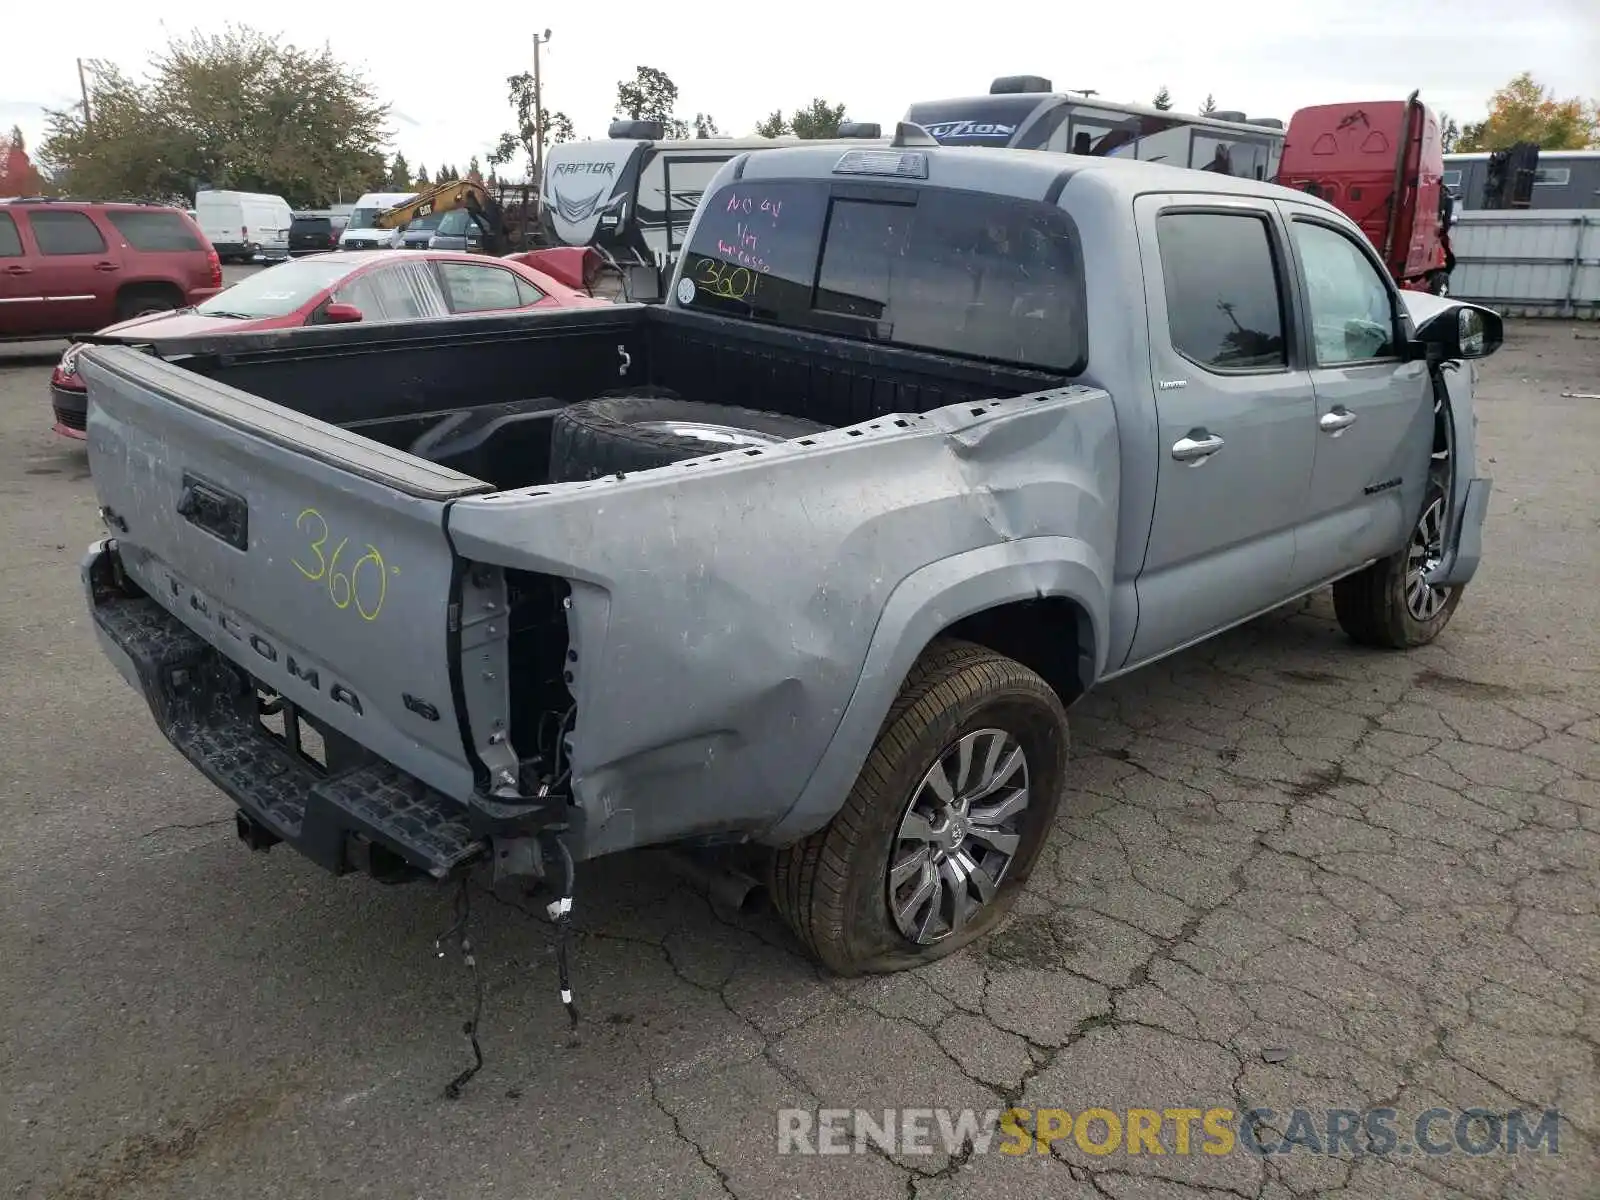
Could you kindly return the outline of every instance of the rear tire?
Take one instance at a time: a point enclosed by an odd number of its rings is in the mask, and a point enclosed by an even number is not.
[[[183,298],[171,290],[163,287],[134,287],[118,295],[116,312],[118,321],[128,320],[140,316],[175,310],[181,306]]]
[[[1037,673],[1011,659],[970,643],[942,638],[927,649],[910,672],[843,807],[824,829],[774,854],[769,888],[775,904],[810,953],[837,975],[893,972],[936,961],[1000,926],[1023,887],[1051,831],[1067,773],[1068,735],[1066,715],[1058,696]],[[934,897],[916,908],[916,897],[931,881]],[[1000,837],[1012,848],[1008,858],[994,859]],[[955,905],[970,905],[962,922],[950,919]],[[951,808],[940,809],[945,792],[955,797]],[[922,834],[945,830],[943,843]]]
[[[822,431],[827,427],[805,420],[757,410],[680,400],[665,389],[638,388],[625,395],[610,395],[566,407],[552,422],[549,476],[552,482],[593,479],[612,474],[642,471],[723,451],[766,445]]]

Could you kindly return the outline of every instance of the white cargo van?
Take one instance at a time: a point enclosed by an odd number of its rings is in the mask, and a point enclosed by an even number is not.
[[[416,193],[387,192],[364,194],[358,199],[340,240],[340,249],[349,250],[388,248],[399,248],[402,243],[402,228],[379,229],[374,224],[376,217],[386,210],[414,198]]]
[[[292,220],[292,209],[282,197],[276,195],[223,190],[202,190],[195,194],[195,219],[223,262],[235,261],[249,262],[259,255],[268,261],[286,258],[288,233]]]

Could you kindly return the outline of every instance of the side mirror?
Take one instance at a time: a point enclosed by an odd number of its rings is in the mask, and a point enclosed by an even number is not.
[[[347,303],[330,303],[323,308],[322,316],[323,322],[328,324],[355,323],[363,320],[363,313],[358,307]]]
[[[1471,304],[1455,304],[1441,311],[1421,324],[1417,329],[1414,345],[1419,352],[1412,356],[1441,360],[1485,358],[1498,350],[1503,342],[1503,318],[1491,309]]]

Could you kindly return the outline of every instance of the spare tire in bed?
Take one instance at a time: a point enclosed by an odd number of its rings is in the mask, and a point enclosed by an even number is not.
[[[808,420],[756,410],[688,401],[658,395],[609,396],[570,405],[554,417],[551,432],[550,477],[552,482],[593,479],[609,474],[641,471],[726,450],[767,445],[822,431],[828,427]]]

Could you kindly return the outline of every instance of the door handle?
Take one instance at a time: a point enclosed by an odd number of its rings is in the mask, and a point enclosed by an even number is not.
[[[1336,437],[1357,420],[1356,414],[1342,408],[1337,408],[1320,417],[1318,422],[1320,430],[1327,432]]]
[[[1171,450],[1172,458],[1198,466],[1224,445],[1224,440],[1218,436],[1207,433],[1203,430],[1194,430],[1188,435],[1174,443]]]
[[[31,269],[24,266],[16,265],[11,265],[6,268],[6,272],[11,275],[16,276],[25,275],[31,273]]]
[[[106,272],[116,271],[120,269],[120,264],[108,261],[102,261],[95,264],[95,269],[99,271]]]

